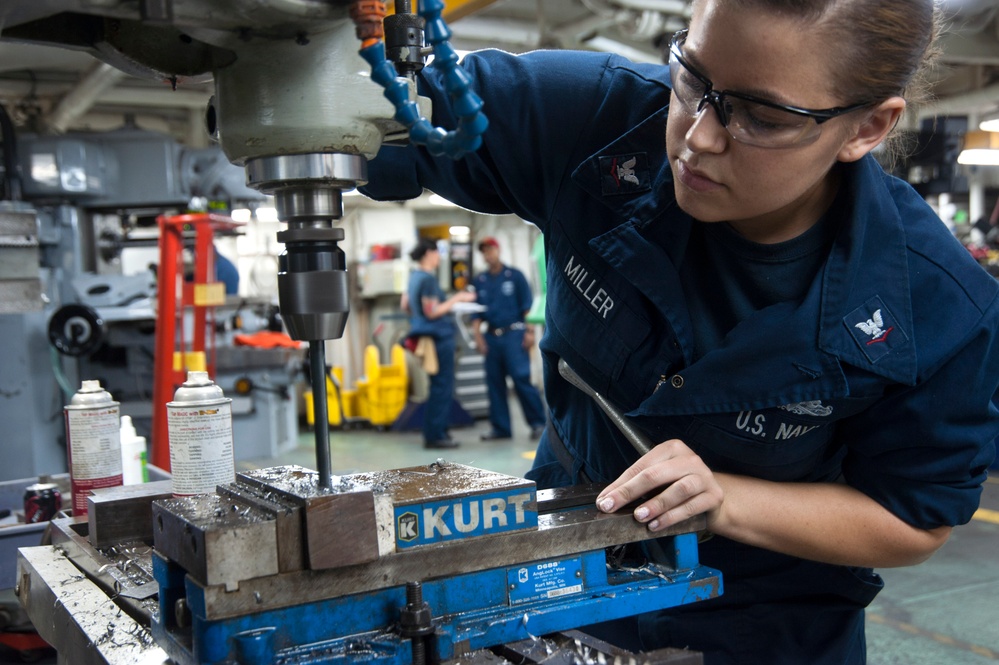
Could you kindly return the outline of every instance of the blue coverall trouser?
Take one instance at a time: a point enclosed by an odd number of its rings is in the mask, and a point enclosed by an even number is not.
[[[510,375],[527,424],[532,428],[539,428],[545,425],[546,419],[540,393],[530,380],[530,362],[527,350],[523,348],[524,330],[512,330],[498,336],[490,334],[486,336],[487,350],[485,361],[486,379],[489,401],[489,416],[493,433],[505,437],[511,436],[511,421],[508,402],[506,377]]]
[[[426,443],[449,439],[447,428],[449,422],[455,382],[455,342],[453,336],[445,339],[434,338],[435,347],[437,354],[439,368],[437,374],[430,376],[429,395],[424,407],[423,427],[422,432]]]

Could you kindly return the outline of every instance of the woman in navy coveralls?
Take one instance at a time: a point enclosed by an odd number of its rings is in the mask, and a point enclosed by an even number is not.
[[[491,50],[464,59],[491,122],[480,151],[458,162],[432,158],[422,149],[385,147],[370,166],[369,196],[408,199],[428,188],[464,207],[488,213],[513,213],[538,225],[546,236],[548,294],[545,335],[541,343],[552,428],[542,438],[531,477],[543,488],[588,480],[611,483],[598,499],[600,509],[612,512],[640,495],[651,496],[633,512],[652,532],[702,513],[714,537],[701,545],[701,561],[723,572],[726,593],[717,599],[641,616],[614,637],[631,648],[688,647],[704,652],[708,663],[864,663],[864,610],[883,585],[871,568],[911,565],[929,558],[976,509],[999,425],[992,399],[999,381],[997,283],[978,266],[911,187],[885,174],[870,153],[896,125],[933,42],[936,27],[932,0],[695,0],[689,30],[673,37],[669,67],[634,64],[614,55],[552,51],[515,56]],[[563,380],[555,368],[560,357],[659,444],[641,459],[590,398]],[[421,92],[434,99],[435,124],[455,127],[439,77],[432,67],[422,74]],[[573,462],[566,469],[555,452],[562,446]]]
[[[443,292],[438,283],[436,274],[440,261],[440,257],[436,242],[428,238],[421,238],[410,253],[410,258],[418,264],[411,273],[406,295],[402,302],[402,309],[410,314],[410,336],[432,337],[437,361],[437,371],[430,376],[430,388],[423,414],[422,430],[425,448],[455,448],[460,445],[450,437],[448,431],[455,378],[455,322],[451,311],[456,303],[475,301],[475,295],[469,292],[460,291],[445,299]]]

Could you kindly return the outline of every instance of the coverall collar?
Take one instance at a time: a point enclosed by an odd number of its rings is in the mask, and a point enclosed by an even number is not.
[[[677,270],[694,221],[677,209],[664,143],[665,108],[587,159],[573,172],[572,180],[609,209],[619,222],[589,241],[589,247],[646,296],[671,324],[683,354],[683,367],[678,370],[685,386],[666,397],[649,398],[638,411],[647,413],[718,412],[774,406],[808,400],[849,396],[842,363],[909,385],[917,381],[905,233],[898,210],[889,195],[886,176],[870,154],[857,163],[844,165],[845,221],[835,240],[827,260],[801,303],[779,303],[757,312],[730,332],[722,346],[694,361],[692,331]],[[607,195],[600,185],[609,156],[630,162],[630,155],[643,155],[638,163],[648,163],[648,183],[642,192]],[[889,330],[883,341],[863,331]],[[726,382],[737,375],[743,378],[744,386]]]

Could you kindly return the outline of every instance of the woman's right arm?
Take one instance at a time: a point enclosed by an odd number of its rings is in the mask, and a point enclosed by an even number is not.
[[[441,318],[451,312],[455,304],[459,302],[473,302],[475,299],[475,294],[465,291],[459,291],[444,301],[440,301],[434,297],[426,297],[422,298],[423,311],[424,315],[427,319],[434,320]]]
[[[395,200],[418,197],[426,188],[463,207],[487,214],[513,214],[543,226],[547,222],[566,173],[592,152],[591,145],[602,146],[620,134],[621,124],[601,121],[601,102],[607,95],[607,73],[615,57],[606,54],[559,51],[539,51],[518,56],[489,50],[467,56],[462,66],[473,82],[473,90],[483,101],[483,110],[489,121],[480,149],[456,161],[445,157],[433,158],[424,148],[385,146],[369,164],[369,182],[361,192],[378,200]],[[458,125],[438,71],[428,66],[421,75],[419,92],[433,100],[433,124],[449,129]],[[618,116],[625,115],[628,110],[616,109]],[[629,118],[615,119],[626,124]]]

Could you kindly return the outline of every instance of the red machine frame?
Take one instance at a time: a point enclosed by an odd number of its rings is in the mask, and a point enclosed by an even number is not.
[[[215,376],[215,307],[225,302],[224,284],[215,280],[215,261],[214,236],[216,231],[230,231],[243,224],[221,215],[206,213],[194,213],[170,216],[160,215],[157,220],[160,230],[155,347],[151,463],[160,468],[170,471],[166,403],[172,400],[175,391],[186,379],[186,353],[204,353],[206,368],[210,376]],[[183,260],[185,233],[194,230],[194,279],[191,283],[184,279]],[[193,311],[192,338],[188,349],[185,338],[184,314],[189,309]],[[174,362],[177,352],[183,360],[178,364]],[[206,346],[206,337],[211,344]]]

